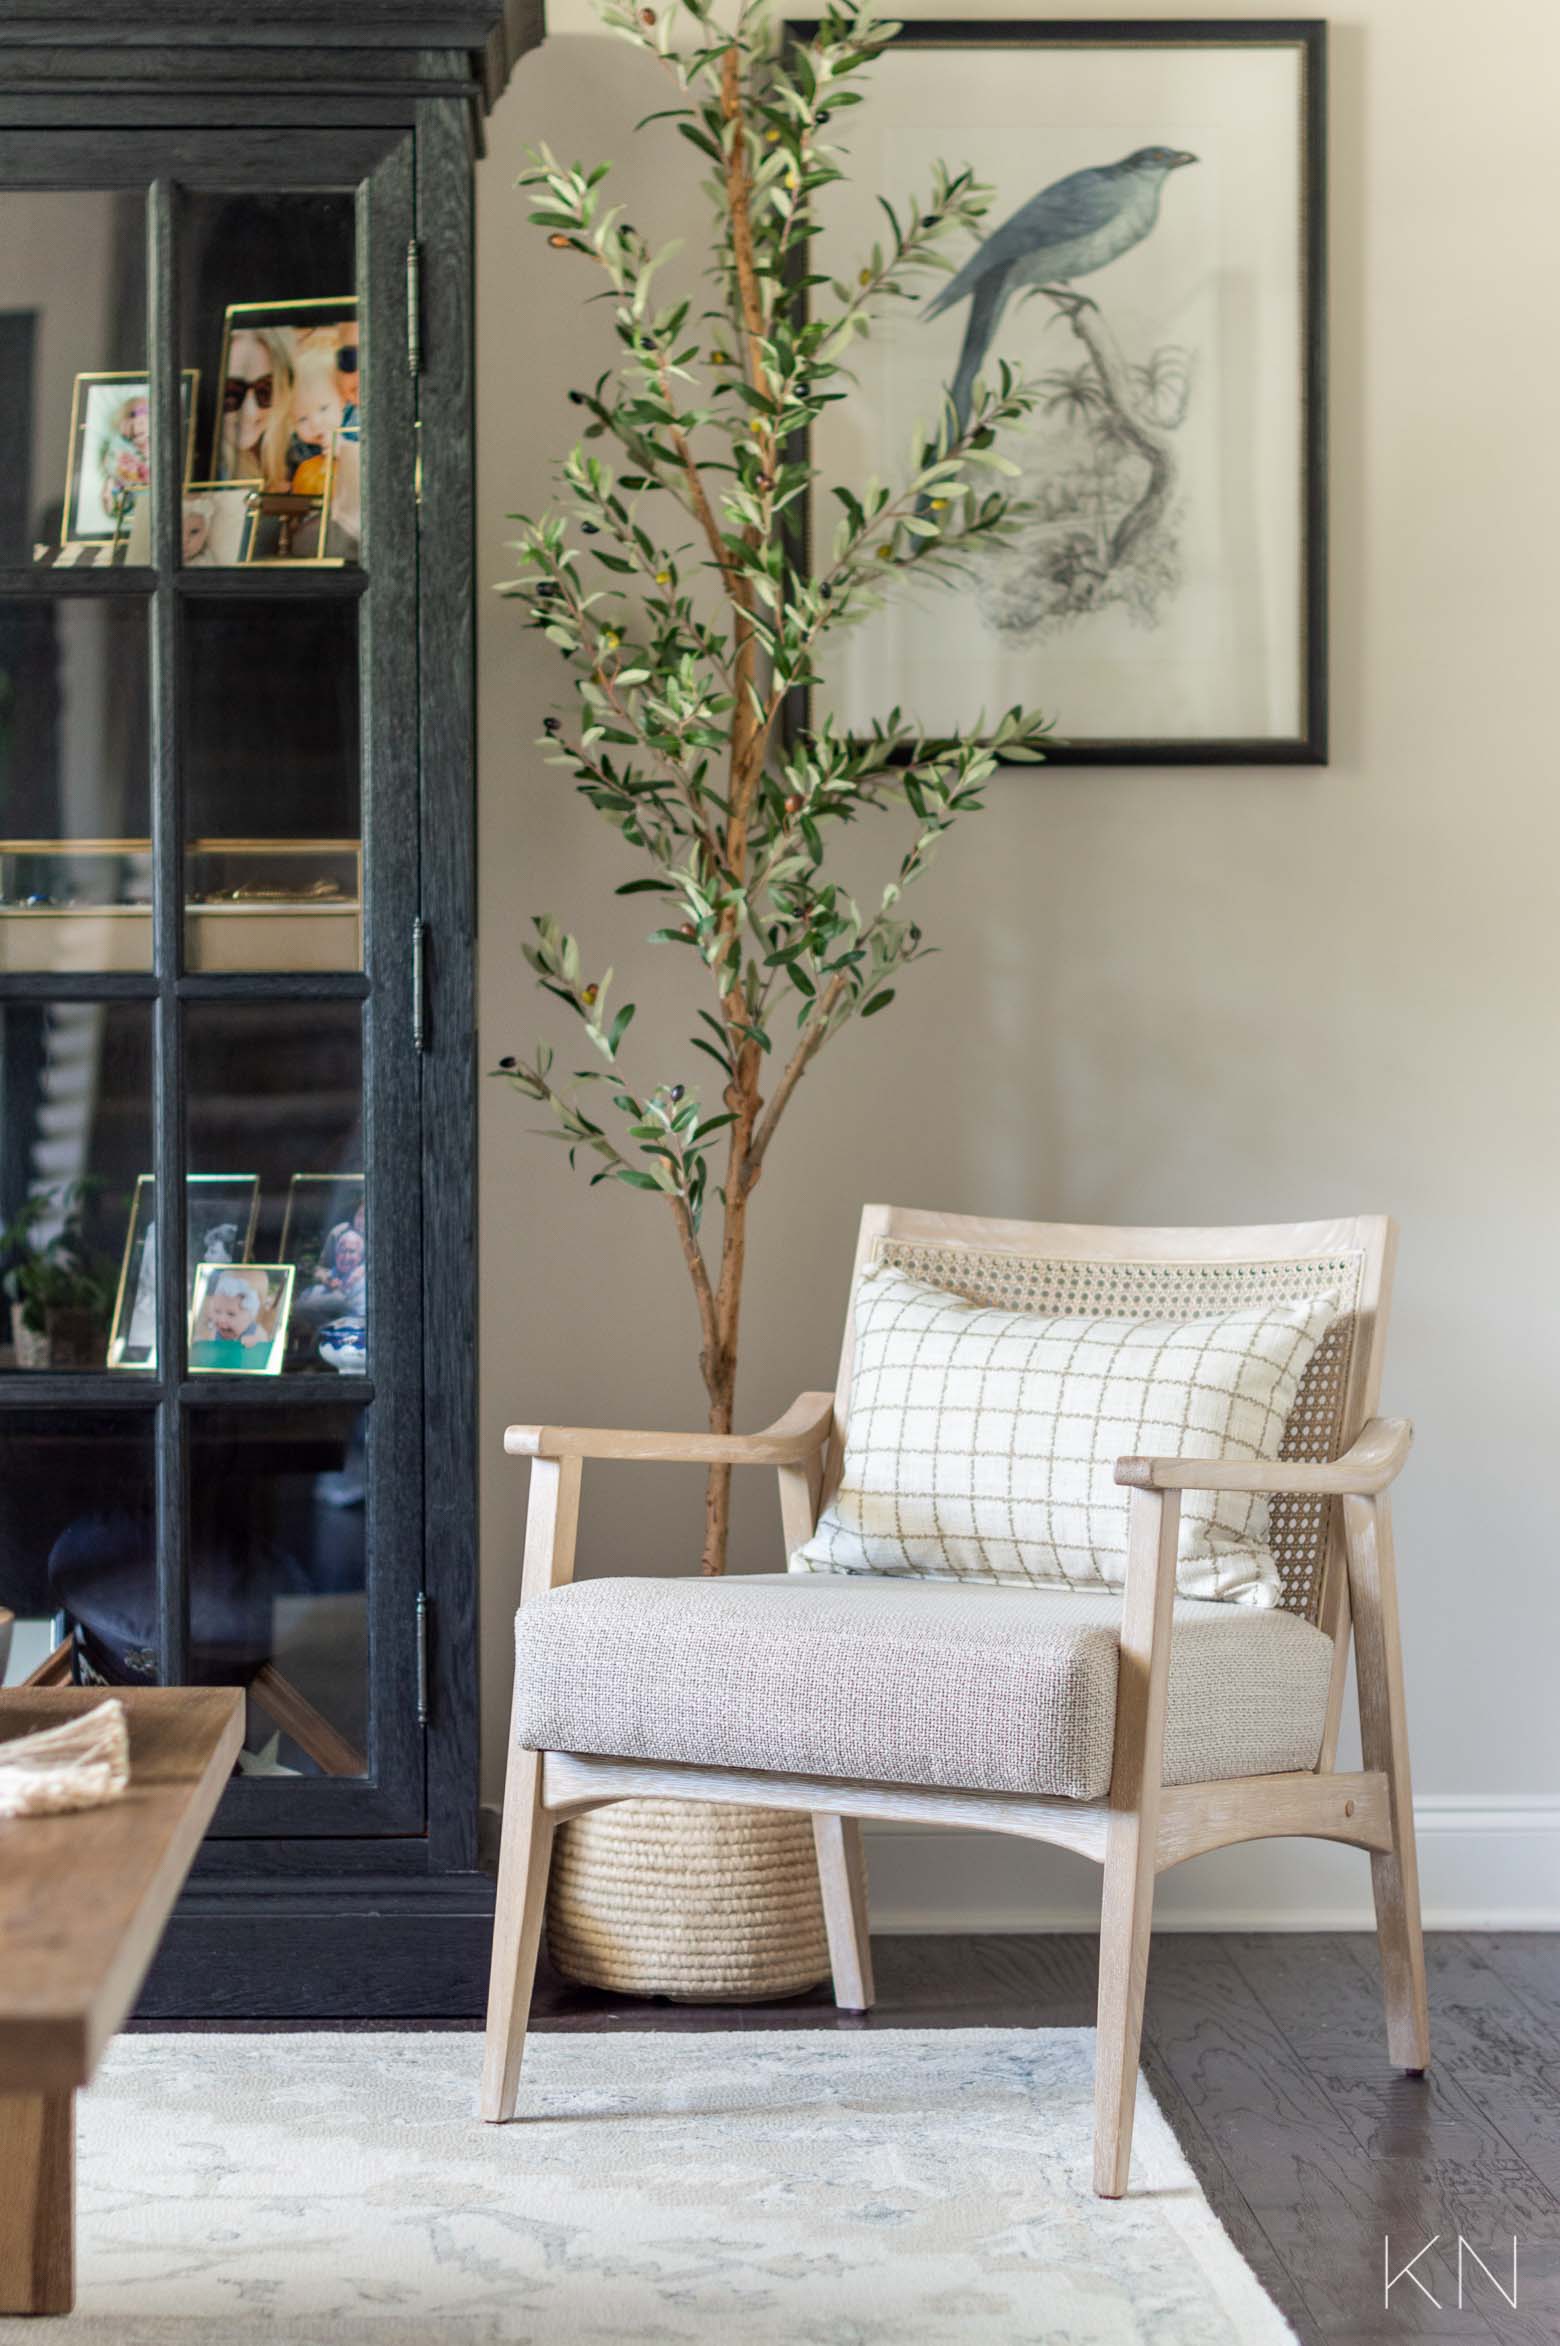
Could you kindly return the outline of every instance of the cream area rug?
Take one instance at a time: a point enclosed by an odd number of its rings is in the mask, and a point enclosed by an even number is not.
[[[1293,2346],[1293,2334],[1218,2224],[1146,2085],[1140,2085],[1131,2197],[1105,2204],[1091,2193],[1092,2032],[865,2030],[850,2033],[540,2034],[527,2047],[520,2120],[500,2130],[474,2116],[481,2040],[468,2034],[137,2035],[114,2044],[93,2087],[79,2098],[79,2310],[65,2321],[0,2321],[0,2339],[35,2346],[544,2346],[1083,2346]]]

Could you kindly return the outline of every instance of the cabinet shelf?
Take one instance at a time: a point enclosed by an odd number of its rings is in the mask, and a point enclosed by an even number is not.
[[[196,599],[272,601],[280,597],[335,601],[360,599],[368,590],[368,573],[360,567],[331,568],[303,562],[296,565],[179,569],[172,574],[172,585],[181,596]]]
[[[362,967],[362,849],[356,839],[192,839],[186,847],[185,954],[200,976],[352,975]],[[137,975],[153,969],[152,842],[148,839],[0,838],[0,971],[41,978],[60,972]]]
[[[180,597],[272,601],[283,597],[335,601],[360,599],[368,590],[369,574],[360,566],[333,568],[301,562],[295,566],[267,565],[177,569],[168,574],[170,585]],[[70,566],[0,564],[0,601],[151,596],[162,581],[158,569],[149,566],[101,564]]]
[[[170,1395],[170,1388],[155,1376],[116,1370],[20,1370],[0,1362],[0,1410],[27,1407],[151,1412]],[[376,1397],[373,1378],[300,1371],[269,1378],[208,1373],[181,1381],[172,1393],[187,1408],[275,1409],[297,1405],[312,1407],[369,1405]]]
[[[99,565],[57,568],[47,565],[0,564],[0,600],[57,600],[152,595],[158,584],[158,571],[149,566]]]

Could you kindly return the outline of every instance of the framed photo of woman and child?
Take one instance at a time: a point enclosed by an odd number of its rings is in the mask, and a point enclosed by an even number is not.
[[[210,484],[191,484],[191,493],[225,484],[246,484],[255,492],[255,528],[244,557],[250,561],[356,559],[361,537],[361,440],[357,308],[355,296],[231,304],[224,318]]]

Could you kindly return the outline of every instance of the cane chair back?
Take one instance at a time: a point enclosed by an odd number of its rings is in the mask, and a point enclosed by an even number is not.
[[[973,1302],[1054,1316],[1188,1321],[1247,1305],[1301,1299],[1336,1290],[1343,1300],[1339,1318],[1312,1358],[1288,1420],[1280,1454],[1284,1459],[1325,1463],[1343,1454],[1376,1409],[1395,1231],[1386,1217],[1221,1229],[1118,1228],[996,1221],[873,1205],[863,1213],[836,1398],[836,1434],[826,1488],[836,1487],[842,1463],[853,1345],[855,1286],[868,1270],[882,1265]],[[1343,1578],[1337,1500],[1279,1495],[1269,1502],[1271,1546],[1286,1608],[1335,1633]]]

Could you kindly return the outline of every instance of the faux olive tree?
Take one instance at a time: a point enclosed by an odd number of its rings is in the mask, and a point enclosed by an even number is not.
[[[671,1218],[694,1292],[710,1429],[731,1430],[749,1211],[789,1101],[819,1051],[849,1025],[889,1008],[902,972],[928,950],[901,900],[954,820],[975,809],[997,764],[1041,755],[1042,720],[1015,707],[978,739],[936,742],[895,708],[859,740],[798,717],[830,640],[907,584],[953,583],[1014,518],[997,435],[1032,409],[1038,393],[1006,364],[978,387],[964,423],[947,402],[913,438],[897,481],[817,484],[806,437],[830,401],[855,395],[848,360],[878,319],[953,264],[946,252],[979,225],[990,197],[969,172],[940,166],[920,199],[881,204],[888,231],[846,282],[819,275],[811,260],[816,200],[844,176],[840,138],[865,75],[898,30],[859,7],[831,8],[811,37],[798,40],[749,4],[722,30],[701,0],[659,9],[606,0],[602,20],[657,62],[672,84],[660,122],[706,157],[711,224],[708,304],[659,296],[666,261],[607,198],[608,165],[566,167],[541,147],[519,179],[551,248],[588,264],[611,306],[622,356],[615,370],[570,395],[590,419],[561,468],[559,505],[536,520],[521,516],[513,594],[573,672],[571,712],[546,720],[549,758],[648,866],[617,891],[657,898],[652,943],[685,959],[695,1002],[689,1048],[719,1072],[700,1087],[692,1058],[656,1082],[632,1072],[632,1001],[614,1008],[573,934],[551,914],[536,918],[527,957],[542,987],[581,1020],[596,1061],[564,1077],[548,1043],[500,1067],[592,1174],[649,1193]],[[865,902],[830,871],[841,825],[885,808],[909,818],[881,892]],[[702,1568],[723,1570],[729,1518],[729,1469],[710,1470]],[[805,557],[800,524],[805,501],[838,506],[837,525]]]

